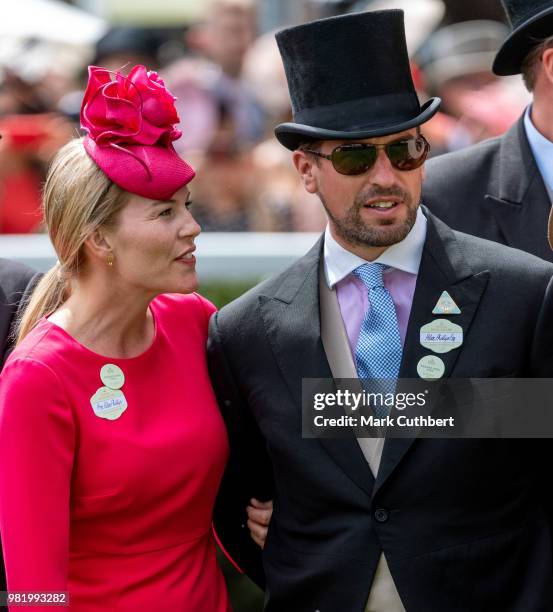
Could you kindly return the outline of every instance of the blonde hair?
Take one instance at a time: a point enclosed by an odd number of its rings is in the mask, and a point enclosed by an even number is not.
[[[77,277],[85,265],[84,242],[99,227],[112,227],[120,211],[127,201],[128,193],[112,182],[87,154],[81,139],[74,139],[59,150],[50,167],[43,191],[43,212],[50,239],[58,257],[58,262],[44,275],[31,296],[17,327],[17,344],[27,335],[43,316],[49,315],[57,309],[68,299],[71,289],[71,281]]]

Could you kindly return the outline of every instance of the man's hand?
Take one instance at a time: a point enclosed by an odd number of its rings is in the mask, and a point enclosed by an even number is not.
[[[247,507],[248,520],[247,523],[252,538],[261,549],[263,550],[268,530],[268,526],[273,512],[273,501],[261,502],[253,497]]]

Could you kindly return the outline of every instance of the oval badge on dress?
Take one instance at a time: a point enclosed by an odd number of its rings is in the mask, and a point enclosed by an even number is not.
[[[122,391],[118,389],[111,389],[107,387],[100,387],[90,399],[91,404],[94,412],[98,417],[110,420],[118,419],[127,408],[127,401]]]
[[[125,379],[123,371],[117,365],[113,364],[105,364],[100,371],[100,377],[104,385],[109,388],[114,390],[119,389],[124,385]]]

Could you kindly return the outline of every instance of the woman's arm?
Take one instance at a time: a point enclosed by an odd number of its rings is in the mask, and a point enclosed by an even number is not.
[[[260,548],[253,543],[247,528],[248,517],[246,509],[252,497],[269,499],[273,497],[272,473],[264,441],[253,418],[234,381],[231,369],[220,338],[217,319],[218,315],[214,314],[210,322],[210,335],[208,343],[208,362],[211,379],[227,429],[230,446],[230,456],[214,508],[214,525],[219,538],[226,550],[233,560],[260,588],[264,588],[265,580]]]
[[[67,591],[69,544],[69,525],[70,487],[74,453],[75,427],[67,398],[62,385],[55,373],[42,363],[31,359],[14,359],[9,361],[0,378],[0,527],[9,591]]]

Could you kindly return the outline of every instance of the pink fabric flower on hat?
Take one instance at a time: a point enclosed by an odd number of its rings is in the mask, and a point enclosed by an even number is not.
[[[89,67],[89,80],[82,105],[81,124],[98,145],[110,142],[151,145],[158,144],[167,144],[179,138],[183,134],[173,126],[179,121],[172,94],[166,88],[163,81],[156,72],[148,72],[144,66],[138,65],[133,68],[127,78],[117,72],[114,79],[108,70],[94,66]]]
[[[156,72],[148,72],[144,66],[136,65],[127,76],[94,66],[89,66],[89,79],[81,109],[81,126],[87,133],[84,143],[85,149],[109,178],[128,191],[151,198],[168,199],[176,191],[193,178],[194,172],[191,167],[178,157],[171,143],[183,134],[175,126],[179,121],[174,97],[167,89],[163,81]]]

